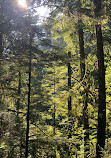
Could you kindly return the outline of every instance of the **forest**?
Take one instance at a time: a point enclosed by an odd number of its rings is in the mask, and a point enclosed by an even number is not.
[[[111,158],[111,105],[111,20],[111,0],[21,0],[0,0],[0,158]],[[40,14],[44,12],[43,16]]]

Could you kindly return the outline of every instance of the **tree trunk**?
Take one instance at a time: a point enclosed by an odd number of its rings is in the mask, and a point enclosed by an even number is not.
[[[84,41],[83,34],[83,30],[80,25],[79,28],[80,26],[79,30],[78,34],[79,32],[79,42],[80,56],[80,65],[81,75],[81,79],[82,81],[85,75],[85,59],[84,46]],[[79,23],[82,23],[82,21],[79,21]]]
[[[57,134],[56,133],[56,125],[55,118],[56,110],[55,97],[55,83],[56,85],[55,78],[55,63],[54,65],[54,101],[53,114],[53,135]],[[54,153],[53,157],[56,158],[56,148],[54,149]]]
[[[19,69],[19,77],[18,90],[18,94],[17,107],[17,117],[19,113],[20,104],[20,100],[21,88],[21,73]]]
[[[81,81],[83,84],[85,95],[84,93],[83,106],[83,126],[85,131],[84,134],[84,158],[87,158],[89,154],[90,150],[89,143],[89,128],[88,113],[88,93],[86,88],[87,84],[86,86],[85,75],[85,60],[84,45],[83,30],[81,27],[82,27],[81,25],[82,21],[80,19],[79,24],[79,33],[78,31],[79,36],[79,40],[80,54],[80,63],[81,77]]]
[[[72,117],[71,119],[72,115],[72,109],[71,100],[71,96],[69,93],[68,102],[68,126],[69,124],[68,129],[68,138],[71,138],[72,136]],[[70,91],[71,87],[71,63],[70,65],[71,57],[71,52],[68,52],[68,91]],[[70,149],[68,146],[68,157],[70,157]]]
[[[72,122],[71,117],[71,112],[72,108],[71,103],[71,97],[69,94],[68,101],[68,118],[69,124],[69,128],[68,133],[69,131],[68,138],[71,138],[71,130],[72,126],[71,128],[72,125],[71,120]],[[71,88],[71,67],[70,63],[71,57],[71,52],[68,52],[68,92]]]
[[[1,80],[1,76],[2,76],[2,34],[0,33],[0,80]],[[2,91],[0,90],[1,91],[0,93],[0,103],[2,105]],[[2,133],[1,133],[1,129],[0,129],[0,145],[1,145],[1,138],[2,138]],[[0,89],[2,89],[2,83],[0,82]],[[0,128],[1,128],[1,127]],[[0,152],[1,153],[1,152]],[[1,154],[0,154],[1,155]]]
[[[104,59],[103,42],[102,37],[102,33],[101,26],[102,25],[98,24],[96,26],[96,30],[97,46],[97,50],[98,66],[98,78],[99,92],[98,90],[99,94],[99,96],[98,100],[99,98],[98,113],[98,121],[97,134],[97,138],[96,153],[96,157],[99,158],[103,157],[103,152],[105,145],[105,138],[106,122],[106,99],[105,82],[105,76]],[[98,18],[102,17],[101,16],[101,2],[103,1],[99,0],[95,0],[93,1],[95,6],[94,7],[95,18],[97,18],[97,24],[98,22]]]
[[[56,134],[55,131],[55,111],[56,113],[55,101],[56,100],[54,99],[54,103],[53,116],[53,134],[55,135]],[[55,65],[54,66],[54,98],[55,98]]]
[[[1,32],[0,34],[0,77],[1,79],[1,74],[2,72],[1,73],[2,63],[2,37],[3,39]],[[0,92],[0,104],[2,99],[2,94]],[[2,87],[1,83],[0,82],[0,87]]]
[[[32,38],[30,34],[30,44],[29,57],[29,77],[28,90],[28,100],[27,113],[27,123],[26,136],[26,145],[25,158],[28,158],[28,147],[29,133],[29,127],[30,113],[30,102],[31,88],[31,65],[32,51],[31,46],[32,48]]]
[[[97,136],[97,141],[96,152],[96,156],[97,158],[101,158],[103,154],[102,152],[104,148],[105,144],[105,137],[106,121],[106,100],[105,83],[105,73],[104,62],[104,58],[103,45],[102,36],[101,25],[96,25],[96,29],[97,45],[97,50],[98,66],[98,76],[99,92],[99,97],[98,114],[98,119]]]
[[[1,66],[2,54],[2,37],[3,39],[1,32],[0,35],[0,66]]]

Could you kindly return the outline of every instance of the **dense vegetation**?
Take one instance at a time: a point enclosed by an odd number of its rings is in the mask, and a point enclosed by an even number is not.
[[[110,109],[111,97],[111,40],[111,4],[110,0],[95,0],[91,1],[77,0],[59,0],[53,1],[27,0],[27,7],[24,8],[19,6],[17,0],[0,0],[0,158],[65,158],[111,158],[111,113]],[[37,8],[41,6],[47,6],[50,14],[42,20],[37,13]]]

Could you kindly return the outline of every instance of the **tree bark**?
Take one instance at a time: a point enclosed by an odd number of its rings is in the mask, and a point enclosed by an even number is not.
[[[1,32],[0,35],[0,80],[2,75],[1,69],[2,71],[2,37],[3,39]],[[2,91],[0,90],[0,103],[2,106]],[[1,129],[0,130],[0,146],[1,144],[1,140],[2,136]],[[1,90],[2,88],[2,83],[0,81],[0,88]]]
[[[31,88],[31,65],[32,51],[32,37],[30,34],[30,44],[29,57],[29,77],[28,90],[28,100],[27,113],[27,123],[26,136],[26,145],[25,158],[28,158],[28,148],[29,134],[29,127],[30,113],[30,102]]]
[[[96,29],[97,45],[97,50],[98,66],[98,76],[99,92],[99,97],[98,114],[98,119],[97,136],[97,141],[96,152],[96,156],[97,158],[101,158],[103,154],[102,152],[104,148],[105,144],[105,137],[106,121],[106,99],[105,82],[105,73],[104,62],[104,58],[103,45],[102,36],[101,25],[96,25]]]
[[[1,33],[0,34],[0,66],[1,66],[2,54],[2,39],[3,37]]]
[[[97,45],[97,50],[98,66],[98,81],[99,89],[98,91],[99,95],[98,100],[99,98],[98,111],[98,121],[97,134],[97,138],[96,153],[96,157],[99,158],[103,157],[103,152],[105,145],[105,136],[106,132],[105,134],[106,126],[106,99],[105,82],[105,76],[104,59],[103,43],[102,34],[101,25],[99,24],[98,23],[95,27],[96,27],[96,31]],[[98,20],[101,16],[101,2],[103,1],[99,0],[98,1],[94,0],[93,3],[94,1],[94,8],[95,18],[97,18],[97,24],[98,22]]]
[[[84,47],[84,43],[83,32],[83,28],[82,30],[81,26],[79,26],[79,31],[78,30],[79,38],[79,42],[80,56],[80,67],[81,75],[81,79],[82,81],[85,75],[85,58]],[[79,20],[79,25],[82,25],[80,23],[82,23],[82,21],[80,21]]]
[[[72,122],[71,117],[72,106],[71,103],[71,97],[69,94],[68,101],[68,118],[69,124],[69,128],[68,133],[69,131],[68,138],[71,138],[71,130],[72,126],[71,128],[72,125],[71,120]],[[71,57],[71,52],[68,52],[68,92],[71,88],[71,67],[70,63]]]
[[[3,39],[1,32],[0,34],[0,77],[1,79],[1,74],[2,72],[1,73],[2,63],[2,37]],[[2,99],[2,94],[0,92],[0,104]],[[0,85],[1,88],[3,86],[1,85]],[[1,84],[1,83],[0,82],[0,84]]]
[[[89,127],[88,112],[88,93],[86,87],[87,87],[85,79],[85,60],[84,45],[83,30],[81,25],[82,21],[80,19],[79,24],[79,30],[78,32],[79,36],[79,40],[80,56],[80,64],[81,76],[81,80],[83,84],[84,90],[85,95],[84,93],[83,104],[83,126],[85,131],[84,134],[84,158],[87,158],[90,152],[89,141]]]
[[[55,101],[56,100],[54,99],[54,103],[53,116],[53,134],[55,135],[56,134],[55,131],[55,111],[56,113]],[[54,98],[55,98],[55,65],[54,66]]]

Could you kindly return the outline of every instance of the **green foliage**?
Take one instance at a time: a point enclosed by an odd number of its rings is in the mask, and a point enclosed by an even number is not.
[[[83,128],[83,100],[87,91],[88,95],[88,113],[90,141],[90,153],[89,157],[93,158],[96,154],[97,131],[98,93],[98,66],[96,54],[96,46],[95,25],[99,19],[94,17],[94,7],[92,2],[88,0],[86,1],[68,1],[56,1],[56,3],[49,1],[48,5],[52,10],[51,14],[43,24],[36,25],[37,19],[38,21],[36,14],[29,7],[27,11],[23,11],[19,8],[16,5],[13,1],[2,1],[0,13],[0,32],[3,36],[2,46],[3,48],[0,55],[1,59],[0,66],[0,113],[0,157],[18,157],[24,157],[25,152],[27,108],[29,72],[29,37],[31,32],[33,36],[32,51],[32,57],[31,64],[32,68],[31,73],[31,93],[30,116],[29,141],[29,157],[44,157],[65,157],[77,157],[84,158],[84,136],[86,131]],[[106,113],[107,117],[106,138],[106,147],[104,153],[105,157],[111,157],[111,152],[110,150],[111,142],[110,138],[111,134],[111,123],[110,125],[111,117],[110,107],[111,97],[111,64],[110,60],[111,56],[110,37],[110,23],[111,19],[110,6],[110,1],[103,2],[103,10],[101,18],[101,23],[103,32],[105,60],[106,78],[106,97],[107,109]],[[82,25],[84,32],[85,68],[86,72],[82,81],[80,75],[80,56],[79,51],[78,20],[82,18]],[[70,62],[71,66],[71,78],[72,86],[70,90],[68,90],[68,72],[67,63],[69,62],[67,53],[71,50],[71,58]],[[72,106],[71,121],[69,121],[68,114],[68,98],[70,95],[72,99]],[[68,139],[69,132],[70,128],[72,137]],[[31,26],[32,32],[29,31]],[[41,4],[39,0],[37,4]],[[36,1],[31,6],[35,5]],[[30,20],[29,17],[29,11],[30,13]]]

